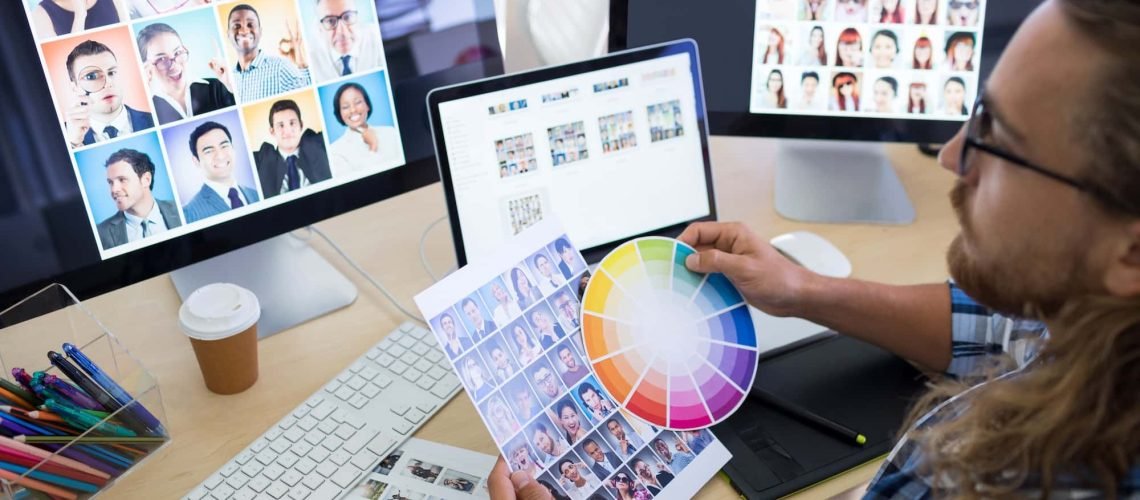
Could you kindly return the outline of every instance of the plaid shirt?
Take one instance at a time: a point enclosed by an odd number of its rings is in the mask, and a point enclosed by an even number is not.
[[[244,72],[239,64],[235,66],[235,81],[241,101],[246,103],[298,89],[310,85],[311,79],[309,69],[299,69],[292,63],[278,56],[267,55],[261,50]]]
[[[1032,361],[1049,334],[1044,324],[1034,321],[1015,319],[995,314],[969,297],[951,282],[952,320],[952,360],[947,374],[954,376],[968,375],[985,366],[991,355],[1008,355],[1018,366],[999,378],[1014,377]],[[891,452],[884,464],[870,484],[864,498],[869,499],[907,499],[930,498],[934,495],[930,479],[919,471],[925,458],[921,446],[904,436]],[[915,427],[920,428],[960,416],[966,409],[966,403],[957,395],[918,420]],[[1083,487],[1070,478],[1062,476],[1055,481],[1051,498],[1096,498],[1104,496],[1101,492]],[[1120,497],[1140,499],[1140,457],[1137,458],[1127,478],[1120,484],[1117,492]],[[1037,482],[1031,478],[1020,492],[1028,497],[1040,497]]]

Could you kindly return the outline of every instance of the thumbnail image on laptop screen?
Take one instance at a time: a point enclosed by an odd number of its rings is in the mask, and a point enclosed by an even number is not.
[[[753,55],[750,112],[761,114],[783,114],[904,119],[966,120],[978,89],[980,60],[985,10],[984,0],[757,0]]]
[[[683,53],[440,103],[439,115],[467,261],[477,261],[508,238],[552,214],[557,214],[570,235],[584,249],[709,215],[711,211],[698,118],[691,55]]]

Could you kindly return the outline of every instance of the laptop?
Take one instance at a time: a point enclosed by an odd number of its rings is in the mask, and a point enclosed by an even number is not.
[[[556,215],[590,264],[594,264],[614,248],[632,238],[654,235],[675,237],[691,222],[717,219],[708,148],[707,123],[697,46],[692,40],[682,40],[616,53],[596,59],[470,82],[433,90],[426,99],[458,265],[478,261],[521,231],[543,219]]]

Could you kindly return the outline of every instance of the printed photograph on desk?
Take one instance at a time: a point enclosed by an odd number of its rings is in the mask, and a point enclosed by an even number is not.
[[[344,498],[352,500],[363,499],[369,500],[403,498],[438,499],[471,498],[488,498],[486,479],[494,465],[497,457],[411,437],[403,446],[384,458],[376,468],[359,482],[356,487]]]
[[[436,318],[476,292],[483,298],[499,330],[475,342],[474,349],[451,360],[488,431],[512,470],[525,470],[558,498],[585,499],[596,493],[607,499],[625,493],[642,498],[690,498],[731,458],[726,448],[705,430],[681,436],[641,420],[629,413],[605,391],[589,368],[596,360],[588,358],[577,340],[580,302],[576,294],[587,272],[585,260],[555,218],[549,218],[520,233],[506,246],[486,260],[462,268],[414,298],[424,317]],[[447,334],[437,320],[431,323],[433,333],[444,343]]]

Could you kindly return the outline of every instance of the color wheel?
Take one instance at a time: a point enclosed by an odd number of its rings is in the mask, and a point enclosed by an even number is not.
[[[603,259],[588,284],[582,304],[582,320],[585,348],[592,368],[607,394],[636,416],[652,424],[675,430],[690,430],[709,427],[728,417],[740,406],[751,387],[756,372],[757,344],[754,327],[745,300],[723,274],[702,275],[688,271],[683,262],[695,250],[674,239],[651,237],[637,239],[619,246]]]

